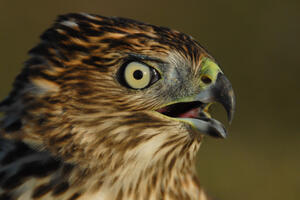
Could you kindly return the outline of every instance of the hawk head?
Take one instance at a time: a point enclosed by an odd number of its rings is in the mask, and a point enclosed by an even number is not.
[[[177,31],[122,18],[83,14],[67,14],[59,17],[52,27],[42,34],[40,43],[30,51],[31,57],[14,83],[14,88],[9,97],[1,103],[0,109],[6,113],[2,121],[3,135],[8,138],[21,140],[39,151],[46,151],[63,161],[95,172],[104,184],[120,185],[125,182],[129,191],[131,182],[141,185],[160,183],[176,178],[171,172],[176,173],[178,177],[195,171],[192,166],[203,135],[225,138],[226,134],[224,125],[209,116],[208,107],[215,102],[221,103],[227,111],[230,121],[233,116],[235,104],[233,91],[230,83],[212,56],[191,37]]]

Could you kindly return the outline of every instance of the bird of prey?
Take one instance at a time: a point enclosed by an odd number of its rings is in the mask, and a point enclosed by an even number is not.
[[[197,42],[190,36],[168,28],[156,26],[129,19],[78,13],[72,13],[58,17],[53,26],[42,34],[40,43],[29,51],[30,56],[14,83],[12,92],[0,104],[2,115],[0,127],[0,200],[174,200],[202,200],[209,199],[198,182],[194,165],[196,154],[205,135],[224,138],[227,134],[224,126],[218,121],[210,116],[208,108],[214,102],[220,102],[228,112],[229,121],[233,117],[235,102],[232,86],[212,56]]]

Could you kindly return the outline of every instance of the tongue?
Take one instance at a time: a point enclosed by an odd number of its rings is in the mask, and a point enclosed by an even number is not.
[[[198,117],[200,112],[200,108],[198,107],[193,109],[192,109],[185,113],[180,114],[178,117],[185,118],[194,118]]]

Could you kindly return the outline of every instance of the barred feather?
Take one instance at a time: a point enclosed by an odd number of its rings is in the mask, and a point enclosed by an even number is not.
[[[210,57],[206,51],[188,35],[166,28],[147,24],[128,19],[85,14],[70,14],[60,16],[51,28],[42,34],[40,43],[29,52],[31,56],[16,79],[11,93],[0,105],[0,111],[5,113],[0,123],[0,199],[59,199],[64,200],[99,199],[104,200],[137,199],[178,199],[205,200],[206,196],[198,183],[194,167],[196,154],[200,146],[202,137],[180,122],[172,121],[157,114],[153,111],[169,102],[194,93],[197,82],[192,81],[197,74],[203,56]],[[117,70],[129,59],[144,61],[150,65],[160,65],[165,78],[146,90],[134,91],[121,85],[117,80]],[[172,84],[168,81],[175,72],[181,75],[181,79],[172,80]]]

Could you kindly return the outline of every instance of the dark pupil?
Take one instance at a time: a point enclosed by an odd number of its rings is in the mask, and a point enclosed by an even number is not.
[[[143,78],[143,72],[141,70],[138,70],[134,71],[133,75],[136,80],[139,80]]]

